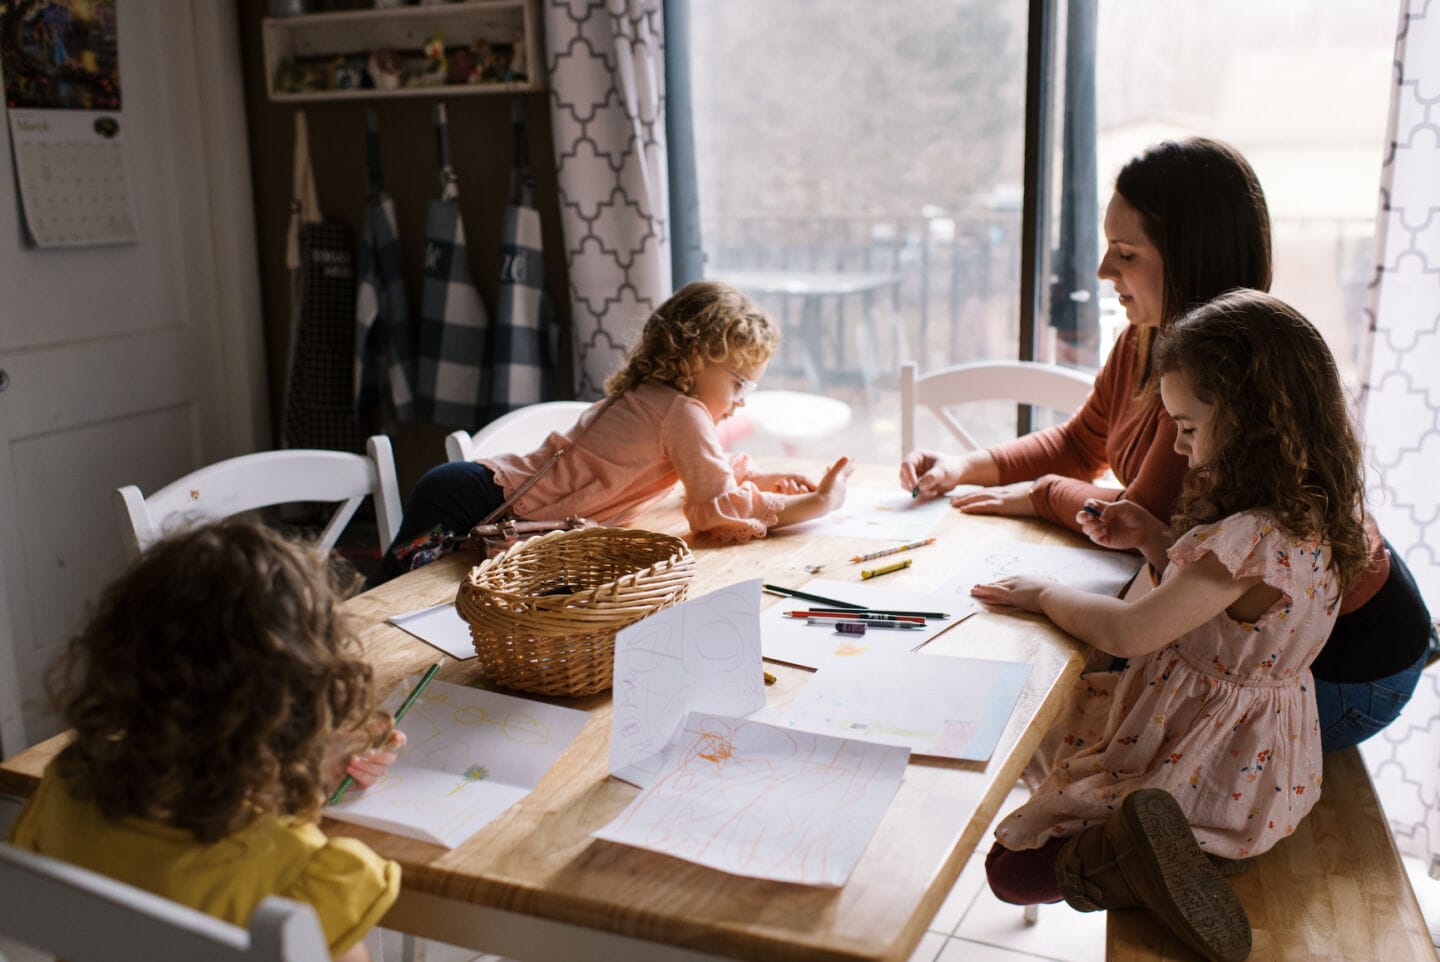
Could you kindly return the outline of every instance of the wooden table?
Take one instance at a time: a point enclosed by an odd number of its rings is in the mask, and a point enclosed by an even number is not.
[[[980,613],[950,628],[925,646],[928,653],[1028,661],[1034,668],[992,758],[986,764],[923,758],[911,761],[898,794],[845,887],[824,889],[733,876],[666,856],[589,837],[621,812],[639,790],[608,776],[609,694],[558,701],[592,712],[587,726],[537,788],[474,837],[452,850],[327,819],[325,831],[359,838],[403,866],[403,894],[382,924],[405,932],[526,960],[700,960],[722,958],[773,960],[907,960],[976,846],[989,847],[982,834],[1018,777],[1085,658],[1087,648],[1038,617]],[[691,537],[698,565],[691,596],[755,576],[797,588],[810,578],[805,565],[824,564],[820,577],[860,580],[848,557],[877,548],[876,542],[781,531],[746,545],[719,546]],[[434,661],[434,650],[384,622],[386,616],[447,600],[476,557],[455,555],[350,600],[382,692]],[[923,590],[941,585],[953,561],[986,542],[1018,540],[1078,545],[1076,536],[1040,522],[949,513],[937,527],[938,543],[915,552],[913,567],[886,577],[889,587]],[[0,765],[0,791],[27,796],[65,738],[62,734]],[[686,536],[678,489],[644,516],[636,525]],[[811,672],[784,665],[768,665],[779,681],[766,692],[771,703],[791,697]],[[851,485],[896,486],[895,467],[861,465]],[[447,663],[438,677],[454,683],[481,683],[480,666],[472,661]]]

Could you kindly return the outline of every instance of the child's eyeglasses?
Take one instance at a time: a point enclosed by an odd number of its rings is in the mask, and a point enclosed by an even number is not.
[[[716,365],[736,379],[738,384],[734,394],[734,398],[737,402],[743,400],[751,394],[757,386],[758,383],[739,374],[733,370],[723,365]]]

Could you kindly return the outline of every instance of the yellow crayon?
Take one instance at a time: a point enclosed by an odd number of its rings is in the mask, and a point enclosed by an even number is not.
[[[862,569],[861,573],[862,579],[868,579],[910,567],[914,559],[904,559],[904,560],[871,569]]]

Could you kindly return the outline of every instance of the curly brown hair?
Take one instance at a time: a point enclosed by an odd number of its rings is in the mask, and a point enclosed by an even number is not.
[[[1362,522],[1364,485],[1361,449],[1351,425],[1345,392],[1333,357],[1319,332],[1299,313],[1279,299],[1257,290],[1234,290],[1189,312],[1160,333],[1154,346],[1153,369],[1157,379],[1175,371],[1183,373],[1198,400],[1213,406],[1212,450],[1204,466],[1188,471],[1171,523],[1174,534],[1254,507],[1270,511],[1293,535],[1328,542],[1332,553],[1331,565],[1342,593],[1368,565],[1370,551]]]
[[[684,285],[650,315],[637,342],[630,348],[620,368],[605,381],[605,390],[614,395],[648,380],[664,383],[687,395],[694,386],[696,376],[706,363],[727,363],[738,367],[759,365],[769,360],[779,345],[779,330],[773,321],[754,301],[730,285],[712,281],[698,281]]]
[[[76,738],[57,758],[57,771],[73,795],[93,801],[107,818],[134,816],[189,830],[202,842],[214,842],[266,813],[314,818],[324,801],[327,762],[341,746],[337,731],[352,734],[358,751],[365,739],[358,729],[375,718],[373,679],[320,554],[253,522],[231,519],[185,531],[154,544],[102,593],[82,630],[70,642],[49,678],[51,692]]]

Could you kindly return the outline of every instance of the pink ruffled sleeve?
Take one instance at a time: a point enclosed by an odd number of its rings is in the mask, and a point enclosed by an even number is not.
[[[692,529],[728,542],[741,542],[765,535],[778,522],[784,496],[760,491],[754,483],[744,479],[755,472],[747,456],[739,455],[732,460],[722,449],[709,414],[699,402],[691,398],[681,398],[666,415],[661,425],[661,445],[685,489],[683,511]]]
[[[1318,543],[1297,541],[1271,517],[1259,512],[1243,512],[1211,524],[1198,526],[1187,531],[1169,550],[1168,555],[1173,567],[1177,570],[1209,554],[1214,555],[1236,578],[1259,577],[1266,584],[1282,592],[1293,602],[1298,586],[1327,580],[1323,550]]]

